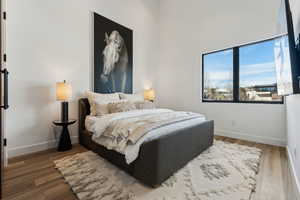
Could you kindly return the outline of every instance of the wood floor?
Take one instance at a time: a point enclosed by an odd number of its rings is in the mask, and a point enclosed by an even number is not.
[[[49,150],[33,154],[10,159],[8,167],[5,170],[4,193],[4,200],[75,200],[76,198],[71,191],[69,186],[65,183],[61,175],[54,167],[53,161],[62,157],[86,151],[86,149],[79,145],[76,145],[71,151],[60,153],[53,150]],[[257,179],[257,186],[256,193],[253,194],[251,200],[300,200],[296,195],[295,185],[292,180],[288,165],[288,161],[285,148],[277,147],[234,139],[222,137],[215,137],[217,139],[240,144],[257,147],[263,150],[259,173]]]

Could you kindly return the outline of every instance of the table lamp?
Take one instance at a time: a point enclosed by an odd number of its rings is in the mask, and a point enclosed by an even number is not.
[[[154,89],[146,89],[148,90],[144,90],[144,99],[149,101],[153,102],[155,98],[155,93]]]
[[[72,89],[71,85],[64,80],[65,81],[56,83],[56,99],[57,101],[61,101],[62,106],[61,107],[61,121],[68,121],[68,100],[71,98],[72,94]]]

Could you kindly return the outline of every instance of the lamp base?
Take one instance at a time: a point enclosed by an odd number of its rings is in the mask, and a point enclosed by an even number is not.
[[[63,127],[59,142],[57,150],[61,152],[64,151],[66,151],[72,149],[72,145],[69,132],[68,129],[67,124],[66,124],[64,125],[63,126]]]
[[[61,113],[61,121],[66,122],[68,121],[68,102],[62,102]]]

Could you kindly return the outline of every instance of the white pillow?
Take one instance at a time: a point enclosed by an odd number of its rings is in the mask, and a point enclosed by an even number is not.
[[[108,114],[106,113],[105,112],[105,108],[102,108],[109,103],[119,101],[120,99],[119,95],[118,93],[104,94],[100,93],[96,93],[89,91],[86,92],[86,97],[87,97],[90,104],[90,115],[95,116],[99,113],[100,115],[101,113],[101,109],[103,109],[105,114]]]
[[[132,102],[139,102],[144,101],[144,96],[141,94],[131,94],[119,93],[120,97],[120,99],[125,99]]]

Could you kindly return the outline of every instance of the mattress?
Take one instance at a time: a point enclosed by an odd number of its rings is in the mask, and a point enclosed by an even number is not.
[[[138,140],[138,142],[134,144],[129,144],[126,148],[124,152],[118,152],[125,156],[126,162],[128,164],[132,163],[135,159],[136,160],[139,154],[140,148],[143,143],[153,140],[176,131],[182,130],[188,127],[198,125],[202,123],[206,120],[205,115],[201,115],[204,117],[196,118],[164,126],[148,132],[148,133]],[[101,120],[106,118],[105,117],[97,116],[92,116],[88,115],[85,120],[85,125],[86,129],[90,132],[95,132],[95,126],[98,126],[97,129],[101,129]],[[109,138],[107,138],[100,136],[97,140],[93,139],[93,141],[105,147],[106,147],[108,142],[109,142]],[[129,111],[129,115],[135,114],[135,112],[142,112],[140,111]],[[154,112],[150,110],[148,111],[144,110],[143,112]],[[118,115],[116,112],[114,115]],[[124,116],[124,113],[120,114]]]

